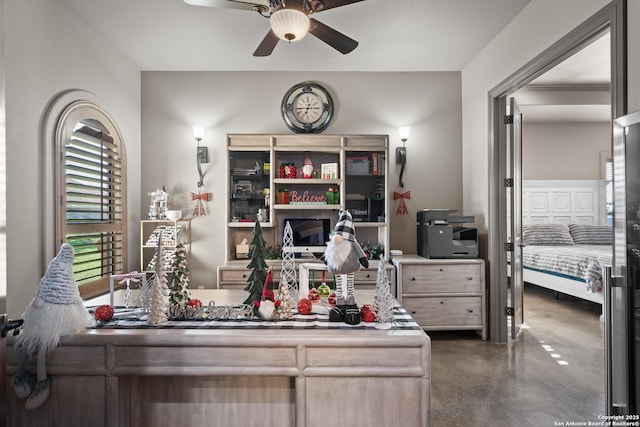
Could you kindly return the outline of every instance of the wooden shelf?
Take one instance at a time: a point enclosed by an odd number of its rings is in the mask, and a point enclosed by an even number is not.
[[[228,227],[233,228],[253,228],[256,222],[252,221],[243,221],[241,222],[229,222],[227,223]],[[270,222],[269,223],[261,222],[260,221],[260,226],[264,228],[269,228],[274,226],[274,224]]]
[[[277,204],[272,207],[276,210],[299,210],[297,209],[306,210],[338,210],[342,208],[342,204]]]
[[[298,178],[291,179],[283,178],[276,178],[272,181],[276,184],[286,184],[297,185],[301,184],[318,185],[338,185],[342,184],[343,179],[316,179],[310,178],[312,179]]]
[[[363,227],[361,228],[368,227],[372,228],[381,227],[386,227],[388,224],[385,222],[364,222],[354,221],[354,225],[357,227]]]

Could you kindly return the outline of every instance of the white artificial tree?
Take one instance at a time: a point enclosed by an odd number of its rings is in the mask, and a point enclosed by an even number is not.
[[[165,299],[168,294],[168,289],[166,273],[163,262],[155,262],[155,268],[154,281],[152,289],[151,299],[148,318],[147,322],[151,324],[159,324],[167,321],[166,304]],[[164,257],[164,249],[162,246],[162,239],[160,238],[158,242],[158,248],[157,250],[158,260],[162,260]]]
[[[395,299],[391,293],[385,267],[385,260],[381,257],[377,273],[376,286],[375,294],[372,309],[376,317],[376,327],[386,329],[390,327],[393,320],[393,310],[396,304]]]
[[[289,286],[285,278],[281,278],[278,289],[277,300],[280,304],[276,312],[276,318],[281,320],[290,319],[292,316],[292,306],[291,299],[289,291]]]

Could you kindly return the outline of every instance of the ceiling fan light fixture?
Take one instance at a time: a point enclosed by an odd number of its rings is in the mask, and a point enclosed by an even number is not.
[[[284,8],[278,10],[271,14],[270,21],[271,28],[275,35],[279,38],[286,41],[297,41],[303,38],[309,30],[310,25],[310,21],[307,15],[300,10],[288,8]]]

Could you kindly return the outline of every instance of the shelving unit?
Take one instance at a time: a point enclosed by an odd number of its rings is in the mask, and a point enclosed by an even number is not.
[[[236,260],[235,247],[245,239],[251,242],[251,231],[258,218],[266,241],[269,246],[281,245],[285,218],[298,218],[329,219],[333,231],[340,209],[347,209],[352,212],[358,241],[384,245],[384,256],[388,260],[388,182],[388,137],[384,135],[330,135],[308,134],[285,135],[245,134],[229,134],[227,138],[228,148],[228,217],[226,238],[227,264]],[[335,176],[323,180],[322,164],[335,164]],[[306,160],[311,162],[316,173],[308,178],[302,177],[301,172]]]
[[[169,272],[177,244],[184,243],[188,256],[190,248],[190,220],[186,219],[176,221],[164,220],[142,220],[140,224],[141,228],[140,232],[141,242],[140,250],[141,272],[153,272],[157,256],[158,237],[162,231],[163,247],[165,251],[165,257],[164,261],[165,271]]]

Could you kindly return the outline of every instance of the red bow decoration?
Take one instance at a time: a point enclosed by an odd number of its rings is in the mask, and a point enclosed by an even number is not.
[[[396,213],[398,215],[403,215],[408,214],[408,211],[404,200],[407,199],[407,200],[411,199],[410,191],[407,191],[403,193],[394,192],[394,200],[400,200],[399,204],[397,208]]]
[[[196,202],[193,213],[193,216],[205,216],[206,214],[202,201],[209,201],[209,193],[202,193],[200,187],[197,194],[192,192],[190,193],[192,202],[194,199]]]

